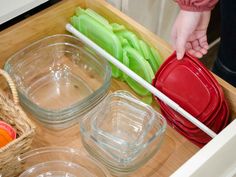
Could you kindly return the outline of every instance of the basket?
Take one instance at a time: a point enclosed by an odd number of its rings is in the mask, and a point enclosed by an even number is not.
[[[0,120],[4,121],[9,124],[16,130],[17,134],[17,138],[1,148],[0,149],[0,176],[3,177],[12,177],[19,173],[20,169],[19,164],[16,159],[18,155],[19,155],[29,150],[35,133],[35,127],[34,125],[29,119],[20,106],[19,103],[18,95],[14,84],[12,80],[8,74],[3,70],[0,69],[0,75],[2,75],[7,81],[12,93],[13,101],[7,96],[7,94],[0,90]]]

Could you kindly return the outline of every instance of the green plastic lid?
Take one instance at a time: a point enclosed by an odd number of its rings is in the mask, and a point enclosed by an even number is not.
[[[159,65],[158,63],[152,54],[150,47],[145,42],[141,40],[139,40],[140,47],[144,57],[149,63],[151,66],[154,73],[156,73],[157,69],[158,71]]]
[[[71,20],[72,25],[78,30],[89,38],[113,56],[122,62],[123,52],[120,40],[118,38],[115,34],[100,23],[90,16],[86,14],[83,13],[78,16],[73,16]],[[118,78],[122,75],[120,70],[113,65],[111,65],[112,69],[112,76],[116,78]]]
[[[129,68],[145,80],[150,83],[151,83],[153,78],[154,78],[154,74],[150,65],[143,57],[141,54],[134,49],[128,46],[124,48],[124,50],[126,53],[125,55],[127,56],[129,63]],[[145,96],[151,93],[143,87],[138,83],[128,76],[125,80],[130,87],[137,93],[142,96]]]

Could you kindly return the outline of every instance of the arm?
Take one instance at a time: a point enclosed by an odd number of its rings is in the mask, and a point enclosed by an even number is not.
[[[206,33],[210,18],[210,10],[215,7],[214,6],[216,2],[217,4],[217,0],[176,0],[176,1],[182,9],[180,11],[173,26],[172,31],[171,37],[172,37],[173,46],[177,52],[177,59],[182,59],[186,51],[195,56],[199,58],[200,58],[205,54],[206,54],[208,49],[208,45]]]

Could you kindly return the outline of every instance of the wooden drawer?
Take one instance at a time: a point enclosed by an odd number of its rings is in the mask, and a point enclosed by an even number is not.
[[[65,30],[65,25],[73,14],[76,7],[80,6],[84,8],[89,7],[105,17],[110,21],[125,25],[129,29],[136,33],[141,38],[158,49],[163,57],[166,58],[172,53],[171,47],[164,41],[131,19],[102,0],[66,0],[59,3],[5,30],[0,33],[0,50],[1,56],[0,63],[0,67],[3,67],[6,60],[13,54],[20,49],[39,39],[49,35],[63,33],[67,33]],[[130,176],[141,177],[155,177],[160,176],[162,177],[170,175],[188,159],[200,149],[187,140],[170,127],[168,126],[165,140],[161,149],[145,166],[139,169],[136,173]],[[37,135],[33,144],[33,148],[43,146],[56,145],[71,146],[69,147],[83,148],[80,139],[78,125],[66,130],[59,132],[55,132],[47,129],[40,125],[40,123],[36,122],[38,127],[37,131]],[[224,91],[231,109],[232,114],[231,117],[236,117],[236,88],[235,88],[216,76]],[[113,79],[111,89],[112,91],[120,89],[128,90],[132,92],[128,86],[124,83]],[[154,103],[153,107],[159,111],[158,105]]]

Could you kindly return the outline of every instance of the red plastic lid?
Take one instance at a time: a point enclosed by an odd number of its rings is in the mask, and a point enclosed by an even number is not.
[[[214,77],[202,63],[197,59],[193,57],[188,54],[185,55],[183,60],[176,60],[176,53],[173,53],[160,67],[152,84],[158,89],[169,97],[174,101],[204,124],[218,134],[228,123],[229,110],[225,100],[223,92],[220,86]],[[163,114],[166,118],[168,123],[174,128],[181,134],[200,147],[209,142],[211,139],[208,135],[172,109],[162,101],[155,97],[155,98],[159,103]]]
[[[166,118],[169,124],[170,125],[177,131],[188,139],[192,142],[200,147],[201,147],[208,143],[211,139],[208,135],[199,129],[197,129],[193,132],[192,132],[185,128],[184,129],[182,124],[181,126],[175,122],[173,122],[170,115],[168,115],[168,112],[163,112],[163,114]],[[222,113],[217,116],[214,123],[211,125],[207,126],[215,132],[218,133],[228,124],[228,122],[229,113],[228,108],[226,102],[225,101],[221,109]]]
[[[173,120],[174,121],[178,123],[183,125],[190,130],[192,129],[195,130],[193,129],[198,129],[195,125],[188,121],[181,115],[177,112],[170,108],[169,106],[162,102],[159,102],[160,105],[162,110],[166,111],[170,116],[171,114],[171,116]],[[222,113],[221,110],[222,112],[221,108],[223,103],[223,99],[221,102],[222,102],[216,110],[209,116],[207,118],[204,122],[200,120],[200,121],[206,125],[210,125],[215,121],[215,117]],[[196,118],[198,118],[197,116]]]
[[[221,102],[221,96],[218,89],[212,79],[208,77],[210,76],[204,73],[207,71],[203,71],[202,66],[197,65],[195,60],[194,63],[189,55],[185,55],[184,59],[180,60],[176,60],[176,55],[175,53],[169,57],[162,65],[156,74],[156,76],[153,82],[153,85],[169,97],[176,102],[183,108],[190,113],[195,117],[197,117],[200,121],[205,122],[212,113],[220,106]],[[186,119],[181,119],[177,120],[182,122],[184,124],[186,123]],[[171,109],[170,107],[166,109]]]
[[[218,109],[220,110],[218,114],[214,117],[214,121],[213,121],[209,124],[204,124],[215,132],[218,133],[225,127],[227,122],[228,122],[229,112],[228,107],[225,101],[224,100],[222,107]],[[168,118],[173,123],[184,131],[188,133],[190,135],[195,136],[199,136],[199,133],[204,133],[196,126],[190,122],[188,123],[192,124],[195,128],[196,129],[190,129],[184,125],[177,121],[173,119],[172,118],[173,114],[172,116],[168,111],[164,111],[168,114],[169,117]],[[206,135],[205,132],[204,134]]]

